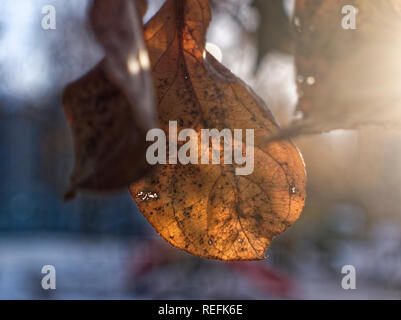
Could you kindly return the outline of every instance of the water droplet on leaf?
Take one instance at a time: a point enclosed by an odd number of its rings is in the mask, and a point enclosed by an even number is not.
[[[142,191],[138,193],[137,192],[136,197],[140,199],[140,201],[145,201],[154,199],[158,199],[159,195],[155,192],[146,192]]]
[[[302,84],[304,81],[304,76],[300,75],[298,75],[297,78],[297,82]]]
[[[313,76],[309,76],[311,77],[308,77],[306,81],[309,86],[310,84],[310,86],[315,84],[316,80]]]

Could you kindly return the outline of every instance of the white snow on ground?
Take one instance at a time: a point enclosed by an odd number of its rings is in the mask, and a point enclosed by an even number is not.
[[[32,235],[9,235],[0,237],[0,299],[140,299],[149,298],[172,299],[177,298],[202,299],[214,298],[230,299],[251,298],[264,299],[276,299],[281,297],[260,290],[243,276],[226,268],[225,264],[196,258],[187,255],[183,259],[164,264],[136,278],[129,274],[133,266],[142,263],[141,252],[141,241],[131,241],[100,237],[84,237],[76,235],[30,234]],[[360,276],[357,280],[357,290],[342,290],[341,285],[341,274],[335,277],[321,269],[312,261],[306,262],[303,266],[289,275],[296,285],[297,290],[290,298],[311,299],[392,299],[401,298],[401,292],[392,286],[384,286],[371,281],[366,281],[366,275],[370,273],[369,268],[361,269]],[[41,288],[41,267],[51,264],[56,268],[56,290],[46,291]],[[356,264],[365,261],[372,256],[368,249],[354,248],[350,252]],[[380,280],[380,271],[377,271],[377,280]]]

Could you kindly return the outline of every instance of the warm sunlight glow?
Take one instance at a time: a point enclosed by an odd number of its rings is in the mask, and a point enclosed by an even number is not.
[[[132,57],[129,58],[127,64],[129,72],[134,75],[139,73],[141,68],[140,63],[137,57],[132,56]]]
[[[206,58],[206,51],[208,51],[214,58],[220,62],[222,62],[223,56],[221,49],[216,45],[212,43],[207,43],[206,45],[206,49],[203,54],[203,57]]]
[[[140,64],[144,70],[146,70],[150,69],[150,62],[148,54],[146,51],[147,50],[142,49],[139,53],[139,60]]]

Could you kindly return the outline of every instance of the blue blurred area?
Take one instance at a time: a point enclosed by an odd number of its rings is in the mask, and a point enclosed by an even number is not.
[[[95,42],[87,25],[86,16],[88,1],[36,1],[3,1],[0,5],[0,81],[0,174],[2,178],[0,182],[0,232],[43,230],[85,232],[83,233],[110,233],[133,235],[140,231],[143,221],[127,191],[110,197],[80,196],[72,203],[65,203],[62,198],[68,183],[73,164],[73,150],[70,134],[61,105],[61,96],[63,88],[67,83],[81,76],[100,60],[101,53]],[[58,29],[51,31],[42,29],[41,20],[43,16],[41,9],[46,4],[51,4],[56,7]]]
[[[63,193],[68,184],[68,177],[71,171],[73,160],[72,147],[70,141],[70,135],[59,101],[52,101],[58,108],[45,108],[45,112],[36,110],[34,116],[29,113],[29,106],[18,113],[0,113],[0,174],[2,178],[0,182],[0,232],[41,230],[42,231],[69,231],[89,233],[112,233],[128,235],[140,234],[141,227],[143,220],[128,192],[123,191],[119,194],[102,197],[82,195],[72,202],[67,203],[63,201]],[[11,99],[3,99],[1,104],[7,108],[13,108],[16,102]]]

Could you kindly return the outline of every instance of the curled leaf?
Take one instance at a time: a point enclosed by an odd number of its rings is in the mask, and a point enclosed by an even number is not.
[[[161,9],[145,27],[145,38],[149,51],[157,98],[158,112],[162,129],[168,134],[170,121],[178,121],[178,130],[192,128],[197,132],[199,141],[201,129],[254,129],[254,172],[246,176],[235,175],[236,165],[225,164],[215,165],[179,164],[157,165],[156,170],[131,186],[131,192],[141,211],[161,236],[173,245],[198,256],[226,260],[246,260],[263,259],[265,250],[269,245],[273,237],[285,231],[300,215],[305,201],[305,173],[302,158],[296,147],[289,141],[274,142],[263,146],[264,139],[279,127],[261,99],[245,84],[205,51],[205,38],[211,15],[208,0],[167,0]]]
[[[153,85],[150,71],[150,63],[146,46],[143,39],[143,31],[141,18],[138,14],[138,9],[143,15],[145,5],[143,1],[125,0],[96,0],[93,4],[90,14],[92,28],[99,42],[104,48],[106,55],[104,61],[105,68],[111,80],[115,82],[126,96],[129,102],[137,106],[133,109],[135,122],[138,127],[143,127],[146,131],[157,126],[153,90]]]
[[[284,129],[275,136],[283,138],[300,134],[317,133],[338,129],[355,129],[370,126],[401,128],[401,65],[399,54],[401,39],[398,34],[401,29],[401,6],[399,0],[340,0],[336,1],[324,0],[309,1],[305,0],[297,0],[294,21],[298,31],[295,60],[298,73],[299,100],[298,109],[303,115],[303,119],[297,121],[289,128]],[[349,19],[355,17],[355,29],[348,27]]]
[[[125,187],[146,173],[149,168],[145,158],[146,142],[146,131],[158,125],[154,101],[153,83],[150,73],[150,63],[143,37],[142,23],[135,6],[142,3],[141,9],[143,14],[143,3],[139,1],[112,0],[95,0],[90,11],[90,18],[93,30],[99,42],[104,47],[105,57],[103,61],[85,76],[68,86],[64,92],[63,105],[72,129],[75,149],[75,165],[71,180],[71,188],[66,195],[66,199],[73,198],[76,189],[83,189],[93,191],[111,191]]]
[[[258,10],[260,17],[260,21],[257,32],[257,42],[258,50],[257,67],[259,66],[263,58],[270,52],[277,51],[289,54],[293,54],[294,48],[294,31],[290,22],[290,19],[285,12],[284,5],[282,0],[254,0],[254,7]]]

